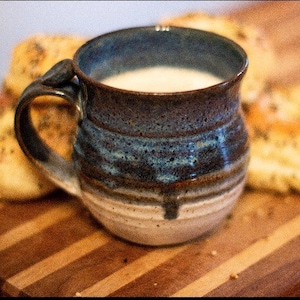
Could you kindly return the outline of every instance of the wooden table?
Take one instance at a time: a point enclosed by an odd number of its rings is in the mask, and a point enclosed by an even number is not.
[[[246,191],[227,220],[211,236],[206,236],[185,245],[163,248],[156,248],[134,245],[113,237],[94,221],[78,200],[62,192],[58,192],[41,200],[24,204],[0,202],[0,295],[7,296],[173,296],[300,296],[300,195],[294,194],[286,196],[274,195],[257,191]],[[278,70],[272,80],[289,84],[300,81],[300,2],[277,2],[257,3],[253,8],[231,14],[237,19],[262,26],[274,41],[280,55]]]

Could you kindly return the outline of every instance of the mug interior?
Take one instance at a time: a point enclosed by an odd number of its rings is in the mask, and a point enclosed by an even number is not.
[[[82,46],[76,53],[74,57],[75,70],[82,76],[89,80],[99,82],[106,78],[128,71],[144,68],[158,66],[167,66],[193,69],[208,72],[224,79],[223,82],[232,79],[243,71],[247,65],[247,58],[246,54],[242,48],[234,42],[222,36],[209,32],[189,28],[152,26],[148,27],[131,28],[110,33],[94,38]]]

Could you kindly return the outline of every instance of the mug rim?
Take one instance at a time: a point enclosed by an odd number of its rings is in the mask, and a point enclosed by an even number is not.
[[[90,39],[78,48],[73,56],[72,63],[75,73],[78,76],[94,86],[117,92],[135,95],[167,96],[174,95],[184,95],[196,93],[199,93],[200,91],[207,92],[208,90],[213,92],[214,90],[222,88],[227,88],[235,84],[237,80],[241,80],[246,73],[249,63],[249,59],[247,54],[245,50],[237,43],[231,39],[216,33],[209,31],[186,27],[174,26],[155,25],[146,26],[130,27],[109,32],[102,34]],[[237,50],[240,55],[242,59],[242,64],[238,72],[237,72],[232,76],[227,79],[225,79],[216,84],[201,88],[197,89],[183,91],[167,92],[160,92],[138,91],[127,89],[118,88],[113,86],[108,85],[96,80],[82,71],[78,64],[79,55],[83,50],[84,48],[98,40],[125,32],[136,31],[140,31],[138,30],[161,32],[159,31],[172,31],[170,30],[201,32],[215,37],[219,39],[224,41],[236,50]]]

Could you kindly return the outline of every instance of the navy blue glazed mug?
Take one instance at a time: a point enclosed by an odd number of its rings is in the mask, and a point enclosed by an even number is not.
[[[102,35],[89,41],[78,49],[72,60],[66,59],[53,66],[49,71],[26,88],[20,97],[15,116],[15,132],[20,145],[29,159],[54,182],[68,192],[80,198],[91,214],[113,234],[126,240],[145,245],[170,245],[189,241],[215,229],[231,211],[243,190],[249,158],[249,143],[239,98],[240,86],[248,65],[247,55],[241,47],[227,38],[208,32],[193,29],[174,27],[152,26],[148,27],[131,28]],[[78,108],[80,114],[71,162],[67,161],[44,144],[30,119],[30,106],[33,100],[40,95],[51,95],[62,97]]]

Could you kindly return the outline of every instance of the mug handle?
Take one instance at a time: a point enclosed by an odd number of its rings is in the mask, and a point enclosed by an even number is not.
[[[68,161],[56,153],[48,146],[44,143],[35,129],[32,123],[30,115],[30,104],[37,96],[48,95],[57,96],[65,99],[80,111],[79,99],[79,92],[80,88],[73,78],[75,74],[73,68],[71,59],[66,59],[57,63],[48,71],[44,75],[33,82],[25,89],[20,97],[15,114],[15,129],[16,137],[22,150],[29,159],[40,169],[47,175],[49,179],[69,193],[76,196],[80,196],[80,187],[73,161]]]

